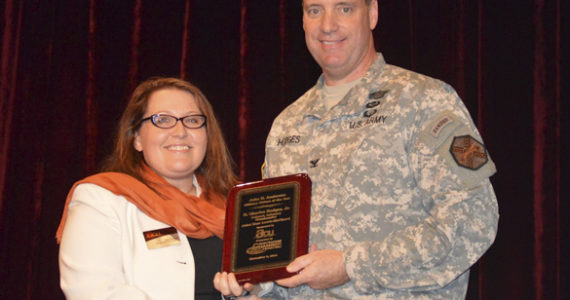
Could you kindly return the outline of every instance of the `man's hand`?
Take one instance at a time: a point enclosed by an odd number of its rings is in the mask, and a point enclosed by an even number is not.
[[[297,273],[299,274],[280,280],[276,280],[277,284],[287,287],[295,287],[305,283],[314,289],[325,289],[343,284],[349,280],[343,261],[343,252],[334,250],[317,250],[316,246],[312,244],[310,253],[297,258],[287,266],[287,271],[291,273]]]

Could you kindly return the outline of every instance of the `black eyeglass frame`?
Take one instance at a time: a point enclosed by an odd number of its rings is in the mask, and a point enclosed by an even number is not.
[[[171,115],[165,114],[155,114],[145,118],[141,119],[140,123],[138,124],[141,124],[146,121],[150,120],[153,125],[158,128],[163,129],[169,129],[175,127],[179,120],[180,121],[181,121],[183,126],[188,129],[197,129],[201,128],[205,126],[207,122],[207,118],[206,116],[202,114],[198,114],[190,115],[179,118],[176,117]],[[156,118],[158,118],[159,117],[169,117],[175,119],[175,121],[173,125],[168,127],[163,127],[159,126],[156,122]],[[196,127],[189,127],[183,120],[192,117],[199,117],[203,118],[203,122],[200,126]]]

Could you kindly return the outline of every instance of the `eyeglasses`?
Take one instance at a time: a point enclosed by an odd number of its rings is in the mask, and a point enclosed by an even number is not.
[[[179,120],[182,122],[183,126],[189,129],[197,129],[203,127],[206,123],[207,118],[203,115],[191,115],[180,118],[177,118],[173,116],[164,114],[155,114],[143,119],[139,123],[149,120],[157,127],[163,129],[167,129],[171,128],[175,126]]]

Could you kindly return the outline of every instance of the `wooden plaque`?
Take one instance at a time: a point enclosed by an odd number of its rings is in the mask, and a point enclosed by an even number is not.
[[[254,283],[270,281],[295,275],[286,271],[285,267],[297,257],[307,253],[308,245],[310,211],[311,181],[307,174],[302,173],[236,185],[231,189],[228,197],[223,246],[222,271],[234,273],[238,281],[242,284],[246,282]]]

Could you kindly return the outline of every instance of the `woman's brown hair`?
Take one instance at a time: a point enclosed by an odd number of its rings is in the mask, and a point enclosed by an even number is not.
[[[176,78],[154,77],[139,84],[134,90],[122,115],[118,125],[115,148],[112,154],[105,161],[102,171],[121,172],[132,176],[147,184],[142,175],[141,168],[145,163],[142,153],[136,151],[133,145],[135,134],[140,128],[141,121],[146,111],[151,94],[156,91],[164,89],[177,89],[189,92],[193,95],[198,107],[206,117],[206,128],[208,137],[206,154],[202,163],[195,172],[203,177],[203,189],[216,192],[225,196],[233,185],[237,183],[237,177],[233,169],[234,164],[224,139],[222,132],[211,105],[203,93],[194,85],[186,81]]]

